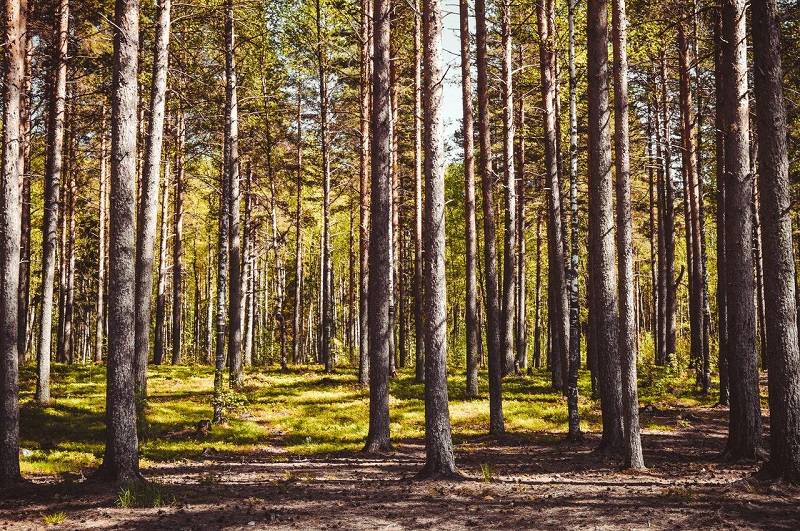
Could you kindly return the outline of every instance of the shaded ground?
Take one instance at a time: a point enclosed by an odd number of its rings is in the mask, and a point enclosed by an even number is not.
[[[397,440],[394,454],[372,457],[350,452],[313,456],[292,455],[277,445],[262,445],[247,453],[218,453],[210,448],[194,460],[152,466],[142,471],[149,480],[159,483],[170,505],[158,508],[118,508],[116,492],[106,493],[76,477],[54,484],[51,476],[33,477],[34,484],[0,496],[0,530],[45,528],[42,514],[66,513],[60,529],[265,529],[568,529],[800,529],[800,491],[780,485],[757,482],[749,478],[758,465],[725,465],[716,459],[724,444],[726,410],[718,408],[697,407],[643,412],[643,417],[657,417],[657,424],[675,426],[671,431],[644,430],[644,446],[649,472],[635,475],[619,472],[616,463],[592,453],[598,437],[591,434],[584,445],[559,443],[560,434],[510,435],[500,440],[474,436],[456,438],[457,463],[466,478],[461,481],[433,482],[413,480],[425,454],[420,439]]]

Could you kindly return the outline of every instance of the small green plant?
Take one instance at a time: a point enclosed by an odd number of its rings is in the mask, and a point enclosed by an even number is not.
[[[116,502],[116,506],[124,508],[139,507],[143,508],[148,507],[162,507],[175,503],[174,496],[171,501],[167,499],[167,495],[159,484],[148,482],[135,482],[126,484],[120,488]]]
[[[493,477],[491,468],[488,463],[480,463],[480,466],[483,477],[483,482],[493,482]]]
[[[247,411],[248,401],[245,395],[232,391],[230,392],[223,392],[220,396],[213,399],[212,404],[215,410],[219,409],[223,422],[229,420],[230,416],[236,414],[240,414]]]
[[[63,512],[51,513],[53,514],[40,513],[46,525],[57,525],[63,523],[66,519],[66,514],[62,511]]]

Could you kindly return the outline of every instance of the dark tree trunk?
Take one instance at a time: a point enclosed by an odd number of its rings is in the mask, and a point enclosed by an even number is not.
[[[136,418],[134,361],[135,353],[135,239],[136,127],[138,98],[137,89],[137,75],[139,40],[139,0],[117,0],[114,26],[114,51],[112,103],[111,189],[109,245],[109,328],[115,332],[109,335],[106,402],[106,446],[102,465],[96,474],[99,478],[117,483],[140,480]]]
[[[800,358],[798,343],[795,273],[790,206],[790,186],[788,172],[786,109],[784,101],[780,35],[780,20],[775,0],[753,0],[752,5],[753,27],[760,29],[753,34],[754,64],[753,68],[759,133],[758,156],[763,234],[765,306],[769,352],[767,358],[769,374],[770,436],[770,457],[767,469],[773,474],[794,483],[800,483],[800,418],[796,413],[800,408]]]
[[[18,328],[19,267],[21,233],[20,184],[23,168],[20,164],[21,143],[20,138],[21,127],[20,114],[24,76],[24,36],[21,32],[22,11],[19,0],[7,0],[4,4],[4,27],[3,90],[3,134],[2,157],[2,211],[0,215],[0,294],[0,322],[2,326],[0,337],[0,487],[21,481],[19,459],[19,437]]]
[[[175,189],[173,220],[174,228],[172,275],[172,342],[172,365],[178,365],[181,361],[181,331],[182,317],[181,313],[182,305],[182,270],[183,206],[184,175],[185,141],[186,132],[185,117],[183,111],[179,111],[177,117],[176,132]]]
[[[625,0],[612,0],[612,11],[614,76],[616,198],[617,202],[617,234],[619,289],[619,350],[622,386],[622,411],[624,423],[624,467],[636,470],[643,470],[645,466],[642,454],[639,420],[639,410],[637,386],[637,347],[636,312],[634,294],[633,248],[631,201],[630,156],[627,45],[627,22]]]
[[[364,451],[369,452],[391,451],[389,424],[389,398],[388,381],[390,369],[390,329],[389,310],[391,297],[390,286],[391,265],[389,259],[391,240],[391,175],[392,150],[389,66],[390,60],[389,40],[390,30],[390,0],[374,0],[373,8],[374,48],[372,76],[372,160],[371,169],[372,179],[370,209],[369,274],[369,352],[370,418],[368,435]]]
[[[415,186],[414,205],[415,209],[414,242],[414,290],[415,354],[415,381],[419,383],[424,381],[425,372],[424,368],[425,352],[423,325],[424,318],[422,298],[424,290],[422,274],[423,268],[422,218],[423,200],[422,151],[422,77],[421,17],[415,12],[414,25],[414,53],[415,57],[414,82],[414,101],[415,115],[414,120]],[[415,9],[419,12],[419,2],[415,0]],[[468,345],[468,359],[470,350]]]
[[[465,224],[466,258],[466,328],[467,350],[466,354],[467,368],[466,393],[467,397],[475,397],[478,393],[477,289],[476,264],[477,266],[475,203],[475,188],[473,110],[472,102],[470,37],[468,20],[469,16],[469,6],[467,0],[461,0],[459,4],[460,24],[463,135],[465,190]]]
[[[746,50],[745,0],[724,0],[722,10],[723,65],[725,125],[725,229],[728,337],[728,351],[730,386],[730,410],[729,437],[725,453],[730,459],[757,458],[762,452],[762,428],[757,368],[752,241],[753,222],[751,209],[753,178],[750,168],[748,143],[749,139]]]
[[[37,352],[38,357],[36,401],[42,403],[50,401],[50,366],[52,339],[53,297],[57,257],[58,225],[60,194],[60,184],[63,167],[64,137],[65,123],[68,39],[69,29],[69,0],[61,0],[58,15],[57,45],[55,53],[56,66],[50,97],[48,117],[48,145],[49,149],[46,162],[43,232],[42,277],[42,297],[39,338]]]
[[[449,413],[447,379],[447,308],[445,262],[445,182],[444,123],[442,111],[442,20],[440,0],[423,0],[423,61],[425,65],[423,87],[424,125],[425,225],[424,240],[424,310],[426,318],[424,327],[425,349],[425,428],[426,462],[419,476],[433,478],[447,477],[457,474],[454,456]]]
[[[542,218],[541,213],[537,213],[536,220],[536,269],[534,311],[534,340],[533,367],[538,368],[542,367],[541,358],[541,275],[542,271],[541,264],[541,222]]]
[[[23,365],[27,359],[28,344],[30,293],[31,253],[31,187],[30,172],[31,150],[31,106],[32,62],[32,32],[28,31],[27,21],[32,10],[27,0],[19,0],[19,35],[22,40],[22,83],[20,89],[20,147],[18,164],[21,181],[21,229],[18,310],[18,355],[19,365]]]
[[[505,430],[503,417],[502,396],[503,352],[501,348],[500,319],[500,305],[497,266],[493,175],[491,159],[490,117],[488,95],[488,71],[486,9],[485,0],[476,0],[475,7],[477,55],[477,92],[479,111],[479,141],[480,145],[479,172],[481,180],[484,235],[484,274],[486,286],[485,294],[487,346],[489,362],[490,434],[497,435],[503,434]]]
[[[622,452],[623,446],[622,388],[618,339],[617,278],[615,267],[613,201],[611,170],[610,113],[608,102],[608,31],[606,2],[602,0],[589,0],[587,17],[588,79],[589,112],[588,119],[589,153],[589,253],[591,295],[594,299],[591,311],[596,312],[596,321],[592,331],[596,341],[603,428],[600,449],[611,453]]]

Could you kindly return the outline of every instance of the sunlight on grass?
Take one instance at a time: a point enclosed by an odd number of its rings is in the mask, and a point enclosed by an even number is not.
[[[312,368],[296,368],[283,373],[273,367],[248,369],[243,390],[227,394],[228,420],[206,433],[196,430],[199,423],[212,417],[213,370],[204,366],[151,366],[148,371],[150,395],[145,408],[146,418],[139,422],[142,465],[208,457],[203,452],[255,455],[268,459],[285,460],[284,454],[323,454],[361,450],[368,430],[369,397],[368,388],[358,385],[354,368],[338,368],[334,374],[325,374]],[[32,401],[36,374],[31,366],[24,367],[21,374],[21,410],[22,470],[25,475],[58,475],[78,473],[101,463],[104,441],[105,367],[53,364],[51,402],[43,406]],[[566,399],[550,388],[550,373],[537,368],[530,377],[509,377],[504,380],[504,414],[508,433],[533,436],[540,441],[556,443],[567,430]],[[390,426],[393,441],[420,440],[424,435],[424,385],[415,382],[413,368],[405,368],[390,383]],[[454,438],[457,444],[471,444],[471,438],[486,436],[489,421],[487,372],[480,371],[480,397],[466,401],[463,370],[451,370],[449,381],[450,411]],[[640,403],[662,406],[713,405],[716,394],[703,397],[694,390],[691,372],[661,368],[640,368]],[[581,430],[594,432],[600,429],[599,401],[591,399],[589,372],[581,371],[580,384]],[[661,420],[641,419],[644,429],[675,430]]]

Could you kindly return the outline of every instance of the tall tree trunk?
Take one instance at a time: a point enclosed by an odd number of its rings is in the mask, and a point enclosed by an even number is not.
[[[608,31],[606,2],[602,0],[589,0],[587,17],[588,79],[589,112],[588,119],[589,147],[589,246],[590,281],[593,285],[590,291],[595,303],[590,311],[595,311],[597,320],[592,331],[596,339],[603,427],[600,449],[609,452],[620,452],[623,448],[622,387],[618,338],[617,281],[614,252],[614,225],[612,199],[610,120],[608,100]]]
[[[514,372],[514,325],[517,269],[515,248],[516,238],[516,190],[514,173],[513,141],[515,132],[513,96],[513,77],[511,23],[511,0],[502,0],[500,7],[500,25],[502,56],[501,67],[501,87],[503,110],[503,152],[505,212],[502,305],[501,325],[502,337],[502,349],[504,362],[503,371],[506,375]]]
[[[639,409],[637,387],[637,350],[636,311],[634,299],[634,287],[630,164],[627,44],[626,26],[627,22],[625,0],[612,0],[613,51],[614,59],[615,155],[617,212],[617,233],[619,289],[619,350],[622,385],[622,411],[624,423],[624,467],[640,471],[645,468],[642,452],[639,421]]]
[[[95,361],[100,362],[103,358],[103,353],[105,330],[105,310],[106,306],[105,295],[106,269],[106,224],[108,205],[108,182],[106,120],[106,109],[104,105],[102,112],[101,128],[102,126],[100,154],[101,160],[100,175],[98,239],[98,274],[95,341]]]
[[[673,365],[676,351],[676,322],[677,300],[677,287],[678,283],[675,279],[674,264],[675,254],[674,231],[674,185],[672,175],[671,125],[667,87],[667,76],[666,55],[662,51],[661,60],[661,84],[664,168],[664,207],[663,218],[664,226],[665,264],[664,277],[666,310],[665,311],[665,356],[661,363]]]
[[[155,327],[154,334],[154,348],[153,361],[155,365],[162,365],[164,355],[164,343],[166,299],[167,265],[167,248],[168,232],[169,186],[170,165],[167,160],[164,170],[164,178],[162,182],[162,198],[161,209],[159,250],[157,278]]]
[[[793,250],[786,136],[787,130],[783,88],[780,35],[780,20],[775,0],[754,0],[752,4],[753,26],[760,29],[753,34],[755,68],[753,67],[759,132],[758,156],[759,168],[759,188],[761,195],[761,220],[763,224],[764,276],[768,346],[770,425],[770,457],[767,469],[774,475],[795,483],[800,482],[800,418],[796,413],[800,408],[800,357],[798,344],[795,272]]]
[[[36,401],[42,403],[50,402],[50,366],[52,339],[53,297],[57,256],[58,226],[60,195],[60,184],[63,167],[64,142],[69,21],[69,0],[61,0],[59,5],[56,56],[56,65],[50,96],[48,119],[48,154],[46,158],[43,233],[42,278],[42,297],[40,327],[37,349],[38,356]]]
[[[77,191],[76,180],[75,147],[74,126],[69,129],[74,134],[69,137],[69,160],[67,170],[67,207],[64,225],[66,229],[66,245],[63,262],[66,268],[63,312],[64,316],[63,341],[63,360],[71,365],[74,361],[74,341],[75,333],[73,329],[74,316],[75,272],[76,261],[75,257],[76,213],[76,197]]]
[[[103,462],[96,475],[105,480],[120,483],[141,479],[139,472],[138,445],[136,420],[134,359],[135,355],[135,229],[136,206],[135,199],[136,167],[137,74],[139,41],[139,0],[117,0],[114,24],[114,57],[112,87],[112,121],[110,230],[109,237],[109,328],[115,332],[109,335],[106,402],[106,444]]]
[[[414,33],[414,107],[415,111],[414,124],[414,173],[415,180],[414,205],[415,222],[414,227],[414,300],[415,346],[415,381],[419,383],[423,382],[425,374],[424,362],[425,356],[423,323],[424,319],[422,298],[424,290],[422,274],[423,268],[423,251],[422,235],[423,203],[422,148],[422,68],[421,19],[419,15],[419,1],[415,0]],[[469,360],[469,328],[467,334],[467,356]],[[461,26],[462,36],[462,65],[463,63],[463,26]],[[467,283],[469,283],[469,271],[467,271]],[[474,180],[474,162],[473,164],[473,182]],[[467,178],[465,165],[465,179]],[[465,90],[462,85],[462,94]],[[466,201],[470,200],[467,194]]]
[[[476,0],[475,5],[477,55],[477,90],[479,113],[479,142],[480,146],[479,171],[481,180],[484,235],[484,274],[486,286],[485,296],[487,344],[489,362],[490,434],[501,435],[505,432],[502,404],[502,377],[504,360],[501,345],[501,334],[500,305],[497,266],[493,172],[491,161],[491,136],[488,94],[488,71],[486,9],[485,0]]]
[[[561,187],[558,177],[558,162],[556,144],[556,135],[555,84],[553,76],[555,52],[551,47],[552,42],[548,33],[548,19],[550,15],[546,10],[551,3],[540,2],[537,13],[540,48],[541,91],[542,97],[545,162],[548,210],[549,214],[550,256],[549,283],[552,290],[553,313],[549,314],[551,326],[555,331],[553,349],[554,386],[559,390],[566,391],[565,372],[568,357],[569,325],[569,312],[566,280],[564,266],[564,244],[562,237]]]
[[[463,134],[465,190],[465,230],[466,252],[466,331],[467,349],[466,353],[467,369],[466,392],[467,397],[474,397],[478,395],[477,286],[476,267],[477,263],[476,238],[474,140],[471,77],[471,63],[469,21],[469,6],[467,0],[459,0],[460,27]],[[415,284],[415,299],[419,297],[419,287]],[[415,264],[415,274],[418,272]]]
[[[0,320],[3,332],[0,336],[0,487],[21,481],[19,459],[19,439],[18,326],[19,268],[21,232],[20,213],[20,183],[23,169],[20,165],[21,137],[20,111],[24,78],[24,36],[21,32],[21,22],[22,14],[19,0],[6,0],[4,12],[5,29],[4,34],[5,48],[4,52],[2,176],[0,226],[2,237],[0,244]]]
[[[173,284],[172,303],[172,364],[177,365],[181,363],[181,329],[182,319],[181,310],[183,301],[182,296],[182,267],[183,209],[185,172],[184,168],[186,128],[184,111],[180,110],[177,115],[176,132],[175,188],[174,209],[173,215],[174,231],[172,271]]]
[[[527,310],[526,235],[526,203],[527,181],[525,173],[525,153],[526,149],[525,134],[525,97],[521,94],[517,100],[515,120],[517,128],[515,152],[517,199],[516,229],[517,247],[517,291],[515,328],[515,342],[516,354],[515,371],[524,372],[528,367],[527,345],[528,341]],[[521,42],[518,47],[519,63],[524,65],[525,55],[525,48]]]
[[[32,62],[32,32],[28,31],[28,18],[32,11],[27,0],[19,0],[19,34],[23,48],[22,53],[22,83],[20,89],[20,134],[19,167],[21,182],[21,221],[20,262],[18,308],[18,365],[23,365],[26,360],[28,348],[30,293],[31,249],[31,191],[30,170],[31,148],[31,106]]]
[[[725,108],[723,75],[722,66],[723,62],[722,51],[722,10],[720,5],[714,12],[714,50],[715,76],[715,99],[717,103],[715,116],[716,178],[717,192],[716,196],[717,210],[716,236],[717,240],[717,291],[716,298],[718,313],[718,363],[720,382],[719,404],[724,405],[729,405],[728,335],[727,302],[726,248],[725,175]]]
[[[423,86],[424,124],[425,223],[424,244],[424,310],[426,318],[424,330],[426,375],[425,384],[425,428],[426,462],[419,475],[423,477],[445,477],[457,474],[454,457],[449,413],[447,381],[447,308],[445,262],[445,191],[444,122],[442,112],[442,21],[440,0],[423,0],[423,60],[425,65]]]
[[[216,336],[213,409],[213,423],[218,424],[224,422],[222,397],[224,392],[224,381],[225,359],[227,331],[226,327],[227,315],[226,294],[228,287],[228,271],[229,220],[229,182],[226,176],[225,163],[220,172],[220,185],[221,193],[219,202],[217,276],[217,296],[215,312],[215,338]],[[228,135],[224,135],[224,152],[228,153]]]
[[[535,289],[534,312],[534,340],[533,367],[537,368],[541,368],[541,268],[541,213],[537,213],[536,220],[536,272]],[[577,402],[573,405],[577,406]]]
[[[762,231],[759,212],[760,198],[758,187],[759,177],[756,173],[757,156],[756,152],[758,141],[754,134],[750,141],[751,159],[751,170],[754,176],[752,208],[753,212],[753,257],[755,268],[756,302],[758,353],[762,368],[767,369],[768,341],[766,333],[767,327],[765,319],[764,280],[764,270],[762,240]]]
[[[369,380],[369,300],[368,296],[369,282],[369,215],[370,211],[369,200],[370,174],[370,102],[371,94],[370,87],[373,40],[372,35],[372,14],[373,0],[361,0],[361,71],[360,94],[360,150],[359,169],[360,173],[359,204],[359,259],[360,263],[359,286],[359,384],[366,385]]]
[[[296,143],[297,155],[296,196],[295,235],[295,303],[293,323],[293,363],[298,364],[301,357],[300,352],[302,345],[302,286],[303,282],[302,267],[302,257],[303,251],[302,230],[303,201],[302,197],[303,187],[303,174],[302,170],[303,158],[302,113],[302,83],[298,81],[297,106],[297,117],[296,121],[297,131]]]
[[[228,202],[227,213],[229,217],[228,227],[229,237],[229,269],[230,283],[228,295],[228,355],[230,366],[230,386],[235,389],[242,387],[242,320],[241,295],[242,289],[241,272],[240,231],[239,221],[240,216],[238,121],[237,78],[235,56],[235,33],[233,0],[226,0],[226,41],[225,48],[226,94],[225,133],[227,140],[227,146],[225,166],[226,178],[228,182]]]
[[[332,300],[333,291],[331,285],[332,274],[331,267],[330,220],[330,167],[328,137],[328,90],[326,57],[327,51],[325,47],[322,31],[322,17],[320,0],[316,0],[317,62],[319,77],[320,111],[320,146],[322,163],[323,197],[323,223],[321,253],[321,306],[320,310],[321,318],[321,356],[326,374],[332,372],[333,362],[330,342],[332,330]]]
[[[159,0],[150,97],[150,110],[145,150],[144,172],[142,178],[137,226],[136,269],[136,352],[134,360],[134,367],[138,397],[143,400],[147,395],[147,366],[149,354],[153,278],[152,278],[158,204],[158,194],[161,166],[168,68],[171,0]]]
[[[389,310],[391,298],[390,286],[391,266],[389,258],[391,245],[392,139],[390,97],[390,51],[389,47],[390,31],[390,0],[374,0],[373,11],[374,50],[372,76],[372,114],[371,129],[372,133],[371,182],[369,260],[369,356],[370,414],[368,435],[364,451],[369,452],[391,451],[389,424],[389,398],[388,381],[390,369],[390,337],[391,333]]]
[[[752,212],[751,208],[753,179],[750,169],[748,142],[749,138],[746,51],[746,6],[744,0],[724,0],[722,8],[723,69],[725,124],[725,226],[728,338],[728,352],[730,383],[730,408],[729,437],[725,453],[731,459],[756,458],[762,451],[762,429],[756,353],[756,325],[755,320],[752,242]]]

